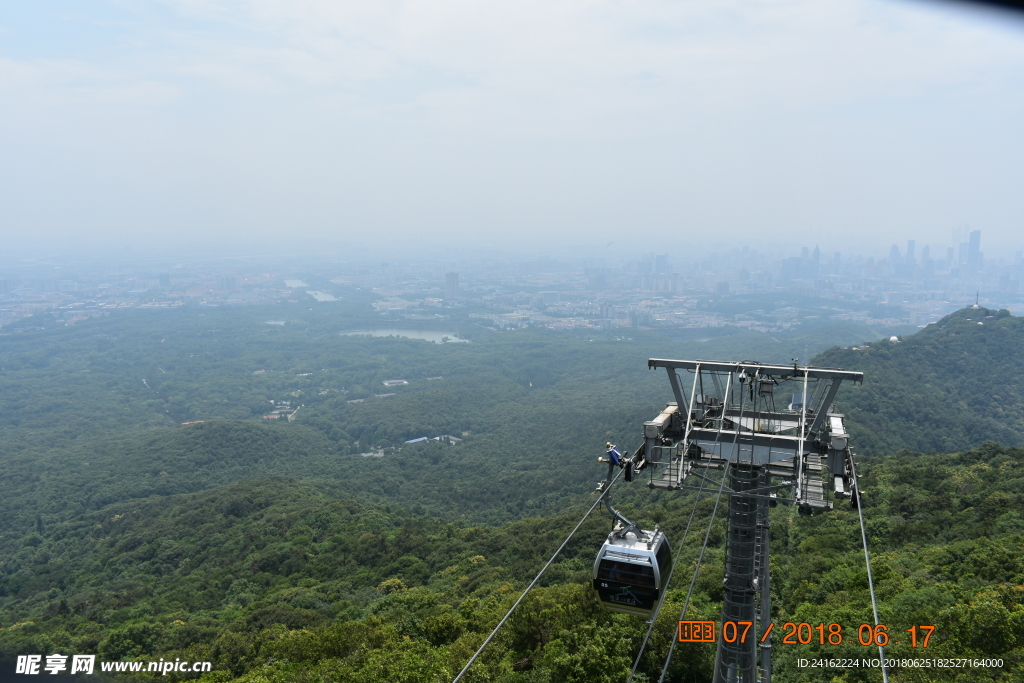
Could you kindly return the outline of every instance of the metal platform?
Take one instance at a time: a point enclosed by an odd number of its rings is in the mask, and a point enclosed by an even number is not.
[[[675,399],[656,418],[644,423],[644,445],[626,464],[635,471],[646,473],[648,487],[675,490],[708,489],[728,496],[729,526],[727,538],[722,621],[756,623],[756,637],[744,643],[719,641],[715,667],[714,683],[771,683],[771,637],[761,644],[760,638],[770,621],[769,532],[768,509],[776,503],[795,504],[803,515],[832,509],[834,498],[849,497],[852,487],[852,454],[842,415],[832,405],[842,381],[861,382],[864,374],[836,368],[721,361],[650,359],[647,367],[666,369]],[[826,469],[832,477],[831,496],[826,492]],[[692,374],[689,382],[682,379],[680,373]],[[689,383],[689,401],[683,393]],[[729,467],[727,480],[720,472]]]

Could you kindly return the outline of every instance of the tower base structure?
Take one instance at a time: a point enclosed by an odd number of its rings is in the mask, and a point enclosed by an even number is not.
[[[745,464],[731,465],[729,480],[732,491],[729,498],[725,577],[723,581],[723,604],[714,677],[714,683],[755,683],[758,679],[758,642],[770,619],[770,596],[768,592],[768,501],[761,497],[744,493],[766,490],[769,478],[767,468]],[[761,678],[770,670],[770,648],[767,662],[762,661]]]
[[[834,400],[842,381],[863,382],[863,373],[820,367],[720,361],[649,359],[648,368],[665,368],[675,397],[656,418],[644,423],[644,444],[632,458],[624,459],[628,481],[633,473],[650,472],[648,487],[675,490],[707,490],[709,481],[717,488],[719,478],[710,473],[728,467],[728,487],[721,486],[721,493],[728,496],[728,527],[722,613],[714,673],[714,683],[770,683],[772,663],[771,637],[764,637],[771,620],[769,557],[769,508],[778,503],[795,504],[802,515],[831,510],[834,504],[825,493],[829,482],[833,499],[850,498],[854,490],[853,457],[842,414],[835,411]],[[692,374],[690,387],[681,379]],[[693,475],[701,481],[699,487],[689,479]],[[793,494],[776,497],[783,488]]]

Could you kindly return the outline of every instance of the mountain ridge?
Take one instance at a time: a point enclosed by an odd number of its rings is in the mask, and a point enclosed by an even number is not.
[[[949,452],[973,448],[990,439],[1011,446],[1024,445],[1024,376],[1015,370],[1024,366],[1024,318],[1012,316],[1009,311],[967,308],[953,313],[913,335],[894,341],[886,339],[853,347],[829,349],[812,359],[815,364],[864,372],[864,384],[843,387],[836,408],[845,415],[856,451],[866,454],[893,453],[902,449],[924,452]]]

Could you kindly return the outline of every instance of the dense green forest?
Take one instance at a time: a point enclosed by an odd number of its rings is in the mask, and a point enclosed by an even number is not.
[[[449,681],[573,523],[573,514],[485,527],[425,518],[405,510],[362,505],[331,490],[285,479],[262,479],[211,490],[112,505],[30,533],[4,561],[2,659],[24,652],[96,652],[108,659],[147,657],[214,661],[213,681]],[[1024,665],[1024,473],[1024,450],[986,444],[976,450],[946,455],[899,454],[871,459],[864,473],[865,505],[881,619],[895,635],[914,624],[938,627],[927,651],[892,645],[890,657],[996,657],[1004,660],[1003,670],[931,671],[896,669],[892,680],[1018,680]],[[471,680],[534,681],[623,681],[645,628],[642,619],[600,611],[588,590],[590,564],[609,522],[593,517],[481,660]],[[871,615],[856,512],[848,507],[806,518],[781,505],[773,511],[773,579],[777,621],[843,624],[849,635]],[[692,536],[641,671],[649,677],[658,671],[692,571],[700,533]],[[721,592],[723,519],[717,519],[690,613],[693,618],[716,619]],[[777,681],[816,681],[822,672],[795,668],[796,657],[867,657],[860,645],[784,645],[776,643]],[[668,494],[625,509],[678,539],[693,499]],[[673,680],[705,680],[713,653],[709,646],[689,645],[674,657]],[[837,681],[873,680],[878,671],[847,669],[828,672]],[[707,520],[713,501],[708,495],[699,507],[698,519]]]
[[[950,315],[911,336],[902,336],[898,342],[883,340],[852,348],[837,348],[827,351],[814,360],[825,365],[863,371],[866,377],[863,385],[843,389],[840,408],[848,414],[858,451],[868,453],[890,453],[903,448],[926,452],[946,452],[968,448],[989,439],[1012,445],[1024,445],[1024,377],[1016,370],[1024,365],[1024,318],[1012,316],[1009,311],[967,308]]]
[[[436,344],[421,340],[338,335],[371,314],[355,303],[329,302],[314,307],[292,306],[196,311],[144,312],[4,336],[0,359],[0,440],[4,444],[0,499],[0,544],[33,525],[38,514],[46,523],[121,500],[194,491],[257,477],[280,475],[337,481],[361,500],[380,503],[396,500],[427,513],[492,522],[563,511],[565,493],[589,491],[595,475],[577,464],[590,461],[607,440],[631,444],[642,423],[673,398],[663,375],[646,370],[646,357],[716,355],[780,360],[880,335],[866,327],[842,323],[779,339],[755,332],[688,340],[640,330],[633,336],[522,331],[500,333],[474,325],[460,332],[470,344]],[[403,447],[406,440],[444,435],[463,439],[453,448]],[[384,380],[405,379],[409,384],[385,388]],[[262,418],[276,409],[285,410],[274,419]],[[383,449],[384,457],[359,457]]]
[[[378,327],[367,297],[353,293],[341,302],[276,307],[127,313],[49,329],[5,332],[0,343],[0,662],[21,653],[95,652],[109,658],[160,657],[215,661],[209,681],[450,680],[590,503],[590,492],[604,473],[595,461],[605,441],[634,445],[641,425],[672,398],[664,374],[646,371],[647,357],[750,358],[779,363],[821,352],[815,362],[865,371],[866,382],[838,396],[864,460],[865,510],[884,623],[938,625],[930,656],[981,654],[1003,657],[1008,681],[1020,676],[1024,618],[1021,602],[1021,451],[985,441],[1018,445],[1022,406],[1012,369],[1020,352],[1021,320],[1005,313],[968,308],[894,344],[864,325],[826,325],[788,336],[736,333],[494,331],[462,320],[456,332],[471,343],[437,344],[414,339],[341,335],[351,329]],[[587,587],[590,563],[610,522],[595,515],[473,671],[474,681],[623,681],[643,634],[642,619],[599,611]],[[856,512],[841,505],[833,513],[807,518],[782,505],[773,512],[773,589],[778,619],[858,625],[871,620]],[[637,482],[615,493],[625,511],[679,539],[692,503],[686,496],[649,491]],[[655,679],[696,558],[699,540],[689,544],[641,672]],[[721,592],[723,519],[718,519],[690,609],[693,617],[717,618]],[[714,652],[689,645],[675,655],[672,681],[707,680]],[[821,680],[792,664],[811,647],[778,645],[777,680]],[[894,680],[979,680],[976,669],[918,679],[909,669]],[[873,680],[871,671],[836,670],[835,680]],[[406,440],[443,434],[461,441],[406,444]],[[707,523],[712,500],[699,505],[696,524]]]

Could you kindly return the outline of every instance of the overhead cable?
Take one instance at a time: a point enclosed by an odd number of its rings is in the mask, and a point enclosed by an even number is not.
[[[666,580],[663,585],[662,594],[658,604],[649,622],[648,628],[637,655],[627,683],[631,683],[639,666],[643,654],[661,609],[667,597],[667,591],[674,571],[682,555],[688,535],[705,483],[702,479],[683,536]]]
[[[455,678],[452,683],[458,683],[468,671],[474,662],[487,646],[536,584],[549,567],[590,515],[604,499],[611,487],[622,473],[620,469],[604,488],[598,498],[572,531],[565,539],[548,561],[482,644]]]
[[[700,568],[720,502],[726,478],[730,469],[731,463],[726,463],[723,469],[723,474],[712,513],[710,518],[701,550],[699,554],[684,605],[677,621],[682,621],[687,611],[699,572]],[[670,642],[669,652],[666,657],[661,674],[659,678],[659,683],[663,683],[673,655],[676,641],[673,637]]]
[[[887,669],[883,646],[877,642],[877,628],[879,624],[879,620],[870,559],[862,510],[862,501],[858,477],[855,468],[853,454],[851,450],[849,459],[854,487],[854,493],[860,526],[866,565],[869,588],[874,620],[876,630],[872,632],[879,649],[883,683],[888,683]]]
[[[709,539],[713,524],[715,520],[732,461],[730,460],[725,463],[716,498],[715,504],[710,517],[702,547],[695,566],[694,571],[684,604],[678,620],[682,622],[688,609],[692,595]],[[676,639],[672,638],[658,683],[663,683],[673,656]],[[742,423],[743,405],[743,396],[741,391],[738,425]],[[736,454],[737,460],[739,453],[739,439],[737,431],[736,446]],[[726,394],[730,391],[732,376],[731,373],[727,385]],[[723,404],[722,425],[724,425],[725,418],[724,401]]]
[[[638,652],[626,683],[631,683],[636,673],[660,611],[667,597],[667,593],[674,571],[682,556],[687,538],[706,482],[705,477],[700,477],[700,484],[682,539],[666,580],[663,584],[661,597],[657,606],[650,619],[647,631]],[[683,452],[687,451],[693,418],[692,412],[688,412],[687,423],[683,443]],[[690,405],[692,407],[694,403],[701,363],[697,363],[697,373],[694,377],[691,394]],[[715,443],[712,448],[717,447],[724,423],[724,418],[716,435]]]

